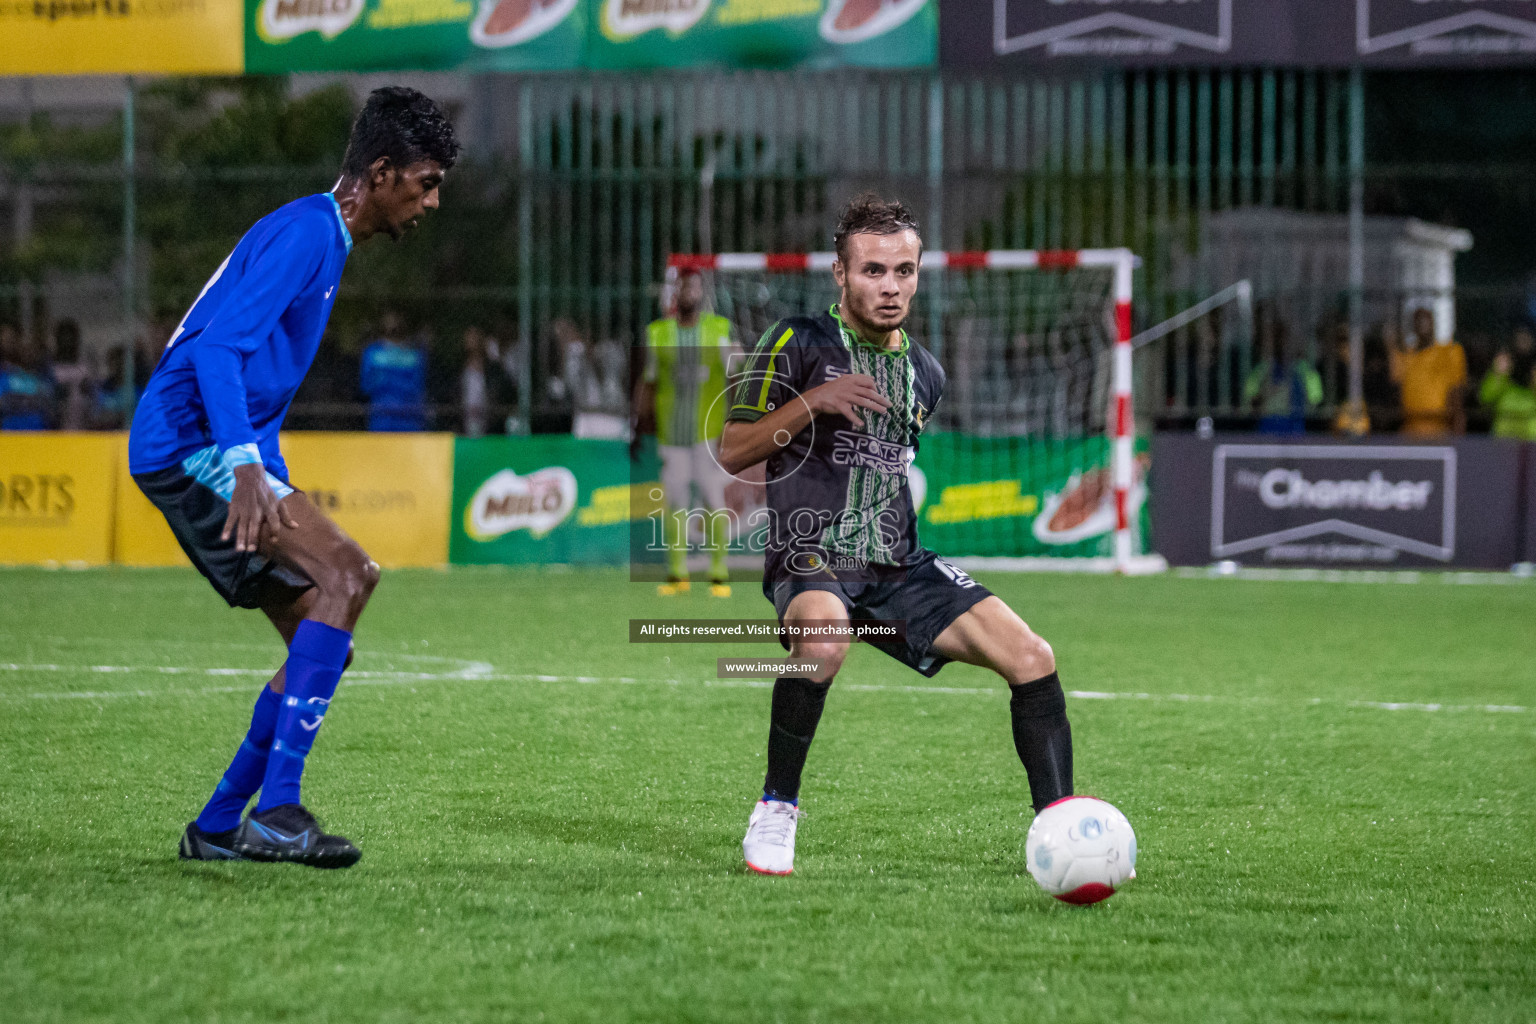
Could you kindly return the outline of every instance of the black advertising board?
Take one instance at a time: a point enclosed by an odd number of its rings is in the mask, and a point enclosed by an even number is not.
[[[1536,63],[1536,6],[1526,0],[1356,0],[1355,52],[1357,61],[1368,65],[1408,67],[1433,66],[1485,67]]]
[[[1529,0],[1039,0],[970,0],[940,4],[940,54],[945,68],[976,71],[1081,67],[1085,64],[1209,66],[1268,65],[1319,67],[1485,67],[1536,64],[1536,2]]]
[[[1409,443],[1383,439],[1355,442],[1322,438],[1280,441],[1257,436],[1159,434],[1153,441],[1151,492],[1153,545],[1173,565],[1202,565],[1228,560],[1247,565],[1370,568],[1507,568],[1521,558],[1524,502],[1520,472],[1524,446],[1519,442],[1483,437],[1448,439],[1443,443]]]
[[[1524,504],[1524,527],[1522,539],[1522,561],[1529,563],[1536,563],[1536,445],[1529,445],[1526,449],[1522,475]]]

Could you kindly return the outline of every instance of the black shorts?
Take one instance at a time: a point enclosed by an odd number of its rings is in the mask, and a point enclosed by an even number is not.
[[[208,469],[196,476],[186,466],[206,453],[200,453],[182,464],[132,477],[151,502],[160,510],[188,558],[232,607],[255,608],[287,605],[316,584],[306,576],[254,552],[237,552],[234,539],[224,540],[221,535],[229,510],[234,477],[207,459],[202,462]],[[292,492],[292,488],[269,473],[268,479],[280,497]]]
[[[793,597],[805,591],[826,591],[838,597],[847,610],[851,620],[895,620],[906,622],[905,640],[893,642],[865,641],[925,676],[933,677],[950,659],[932,650],[932,644],[951,623],[992,593],[962,570],[926,550],[916,564],[892,574],[890,579],[841,583],[822,576],[788,577],[764,585],[765,592],[773,602],[781,625]],[[788,649],[787,637],[780,641]]]

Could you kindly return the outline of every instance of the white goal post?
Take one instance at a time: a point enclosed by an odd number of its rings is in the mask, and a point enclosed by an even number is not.
[[[1140,552],[1138,518],[1145,490],[1138,473],[1132,387],[1132,284],[1136,258],[1129,249],[1110,249],[925,252],[918,298],[911,321],[919,337],[939,357],[950,377],[940,429],[957,431],[990,451],[980,475],[1027,474],[1004,463],[1038,469],[1041,451],[1063,452],[1053,493],[1025,494],[1022,486],[1009,493],[1007,480],[971,482],[963,468],[943,494],[946,506],[929,510],[927,522],[949,525],[1011,519],[1014,524],[1002,532],[974,528],[968,552],[951,560],[975,567],[1137,573],[1165,568],[1161,558]],[[740,342],[749,346],[778,316],[816,311],[834,295],[830,273],[836,253],[759,253],[673,254],[668,261],[669,280],[686,269],[706,274],[712,306],[732,319]],[[1034,523],[1030,539],[1019,536],[1020,522],[1066,525],[1057,531]],[[1109,464],[1089,468],[1094,453]],[[925,434],[924,453],[938,440]],[[930,504],[941,495],[926,492]]]

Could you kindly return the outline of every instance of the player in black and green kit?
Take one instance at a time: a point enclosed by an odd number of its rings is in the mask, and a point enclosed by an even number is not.
[[[905,621],[904,639],[872,644],[927,677],[952,660],[995,670],[1010,685],[1013,735],[1036,810],[1072,793],[1071,735],[1052,648],[1005,604],[962,571],[921,546],[907,476],[921,434],[942,394],[946,375],[936,359],[902,330],[916,290],[922,248],[915,221],[902,204],[865,194],[848,205],[838,223],[833,272],[841,297],[828,311],[780,320],[759,341],[732,396],[720,448],[721,465],[734,474],[765,459],[770,520],[763,588],[785,626],[870,619]],[[787,643],[793,657],[820,660],[821,671],[807,677],[782,677],[774,683],[765,785],[743,844],[748,867],[765,874],[792,872],[802,769],[830,686],[849,648],[846,639],[797,640]]]

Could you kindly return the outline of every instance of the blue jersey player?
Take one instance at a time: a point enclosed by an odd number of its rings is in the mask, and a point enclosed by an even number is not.
[[[164,515],[186,554],[231,606],[261,609],[288,645],[288,659],[259,695],[248,732],[202,813],[186,829],[179,848],[181,858],[289,861],[320,867],[347,867],[359,860],[360,851],[345,838],[324,833],[299,798],[303,764],[351,654],[352,631],[379,578],[378,565],[290,482],[277,438],[284,416],[316,354],[352,246],[382,233],[398,239],[439,201],[438,187],[459,153],[452,126],[432,100],[410,88],[392,87],[373,91],[353,126],[340,178],[333,192],[297,199],[257,222],[213,275],[167,344],[134,416],[129,443],[130,470],[137,484]],[[242,822],[242,811],[259,790],[257,806]]]

